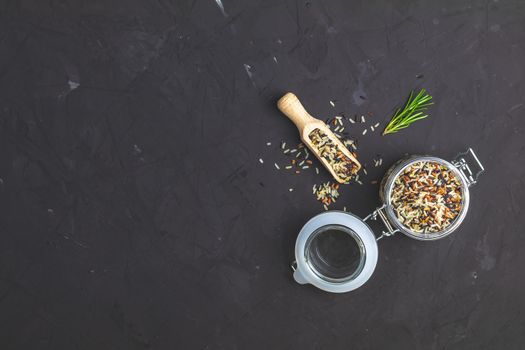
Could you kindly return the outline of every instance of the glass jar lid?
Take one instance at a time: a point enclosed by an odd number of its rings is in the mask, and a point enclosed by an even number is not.
[[[325,291],[340,293],[351,291],[363,285],[371,276],[377,263],[378,253],[377,245],[375,236],[370,228],[363,220],[351,213],[336,211],[330,211],[318,215],[309,220],[302,228],[297,239],[295,251],[296,258],[294,275],[294,279],[301,284],[311,284]]]

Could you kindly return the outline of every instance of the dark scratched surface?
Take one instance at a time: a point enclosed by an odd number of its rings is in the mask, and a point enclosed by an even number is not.
[[[48,1],[0,1],[0,349],[523,349],[525,341],[524,215],[525,177],[525,2],[518,0],[480,1],[268,1],[214,0]],[[290,267],[296,235],[307,219],[323,210],[311,194],[313,184],[329,180],[327,172],[305,171],[298,176],[274,168],[273,162],[286,165],[278,142],[298,143],[298,131],[275,107],[276,100],[286,91],[295,91],[312,114],[323,119],[342,113],[346,116],[367,114],[367,122],[349,128],[350,135],[359,141],[359,160],[369,168],[362,185],[344,186],[334,209],[346,208],[363,217],[379,204],[377,185],[370,182],[380,179],[390,164],[407,154],[431,154],[448,160],[471,145],[488,170],[471,191],[471,206],[464,224],[452,236],[436,242],[419,242],[400,235],[380,241],[378,267],[368,283],[353,293],[334,295],[292,282]],[[426,88],[436,99],[429,118],[396,135],[382,137],[378,131],[361,135],[363,129],[379,121],[383,127],[393,109],[406,98],[410,89]],[[383,166],[372,166],[377,157],[383,158]]]

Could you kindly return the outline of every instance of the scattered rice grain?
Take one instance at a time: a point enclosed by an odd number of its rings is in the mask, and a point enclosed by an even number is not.
[[[259,157],[259,162],[262,164],[265,162],[260,158]]]
[[[365,129],[364,131],[363,129],[362,135],[365,135],[367,133],[367,129]]]

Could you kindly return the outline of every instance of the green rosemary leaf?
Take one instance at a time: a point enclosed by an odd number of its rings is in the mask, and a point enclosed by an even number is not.
[[[421,89],[414,97],[414,91],[411,91],[407,100],[407,101],[403,107],[397,109],[383,132],[383,135],[394,133],[399,131],[409,126],[413,123],[417,121],[428,117],[428,114],[423,113],[427,108],[433,104],[432,100],[432,96],[427,93],[425,89]]]

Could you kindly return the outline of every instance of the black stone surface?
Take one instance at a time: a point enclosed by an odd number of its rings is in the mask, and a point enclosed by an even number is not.
[[[525,340],[525,267],[524,203],[525,4],[522,0],[476,1],[203,1],[114,1],[1,1],[0,19],[0,349],[523,349]],[[371,120],[383,123],[411,89],[426,87],[436,100],[431,117],[394,136],[383,137],[377,132],[361,136],[362,124],[349,130],[360,141],[359,159],[369,167],[368,176],[362,176],[363,184],[344,188],[334,209],[346,208],[364,217],[379,204],[377,187],[369,182],[380,179],[389,165],[407,153],[431,154],[447,159],[471,145],[488,168],[472,192],[470,213],[458,232],[438,242],[420,242],[401,236],[380,240],[380,259],[372,279],[358,291],[336,296],[293,282],[289,265],[296,235],[307,219],[323,210],[310,193],[313,183],[330,180],[327,173],[302,172],[298,177],[275,169],[273,163],[285,164],[278,142],[298,143],[297,129],[274,106],[284,91],[295,91],[312,114],[323,119],[342,112],[347,116],[372,112]],[[382,156],[383,166],[375,168],[371,159]]]

